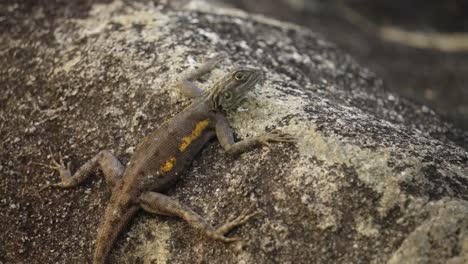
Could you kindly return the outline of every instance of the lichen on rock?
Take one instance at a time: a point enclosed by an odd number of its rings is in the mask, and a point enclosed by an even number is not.
[[[190,206],[216,224],[253,203],[265,212],[264,216],[234,231],[235,235],[245,238],[244,244],[226,245],[208,240],[177,219],[139,214],[115,245],[110,258],[113,263],[185,263],[193,261],[215,263],[316,263],[405,262],[462,263],[466,258],[466,202],[468,195],[468,135],[453,128],[427,107],[415,104],[386,91],[382,81],[322,37],[303,28],[237,10],[208,7],[196,1],[177,11],[150,1],[114,1],[107,3],[93,3],[85,10],[70,10],[62,6],[54,7],[69,15],[53,15],[54,6],[41,6],[43,17],[28,18],[29,11],[10,5],[3,6],[12,15],[7,20],[13,27],[2,34],[2,65],[10,66],[0,74],[6,96],[1,97],[1,109],[4,160],[0,165],[0,170],[7,176],[0,186],[6,192],[0,203],[8,209],[1,213],[0,221],[21,221],[9,226],[0,236],[7,245],[0,252],[0,261],[34,259],[39,262],[87,262],[92,254],[94,237],[108,198],[109,193],[98,178],[74,190],[56,190],[39,194],[44,203],[39,202],[35,190],[48,181],[57,181],[57,176],[31,162],[49,163],[51,147],[53,155],[60,151],[77,166],[102,149],[111,149],[126,162],[134,147],[144,135],[185,107],[189,102],[176,91],[175,82],[187,71],[209,56],[226,54],[226,62],[197,84],[206,89],[235,64],[259,67],[265,74],[265,82],[257,86],[240,107],[227,115],[239,139],[277,129],[295,135],[298,139],[297,145],[275,144],[270,148],[257,149],[233,159],[226,157],[217,143],[209,144],[184,177],[169,193]],[[35,30],[30,34],[25,34],[27,26]],[[31,78],[18,79],[14,76],[35,76]],[[20,243],[22,251],[13,249]]]

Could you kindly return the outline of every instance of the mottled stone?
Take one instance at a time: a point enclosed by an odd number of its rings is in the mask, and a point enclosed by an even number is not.
[[[228,245],[208,240],[177,219],[139,214],[115,245],[110,257],[112,263],[312,263],[381,263],[387,261],[394,263],[465,263],[467,257],[468,135],[443,122],[431,109],[408,101],[385,91],[383,81],[318,35],[300,27],[231,9],[222,9],[192,1],[183,9],[174,10],[148,1],[95,3],[76,1],[82,4],[50,3],[43,5],[28,3],[2,4],[0,55],[2,92],[0,96],[1,142],[0,223],[4,228],[0,234],[0,262],[56,263],[82,263],[90,260],[97,228],[110,194],[100,176],[72,190],[48,190],[38,194],[38,187],[59,179],[47,169],[32,162],[48,163],[61,152],[76,167],[103,148],[111,149],[126,162],[132,149],[143,136],[186,106],[188,102],[180,96],[174,85],[183,71],[191,69],[207,56],[223,53],[228,59],[199,85],[206,88],[235,64],[255,66],[264,70],[266,80],[253,91],[239,109],[228,114],[238,137],[243,138],[269,130],[278,129],[298,136],[298,145],[280,144],[246,153],[235,159],[226,157],[218,143],[210,144],[195,161],[191,169],[169,194],[180,199],[216,224],[254,203],[265,212],[264,216],[236,230],[233,235],[245,238],[245,244]]]

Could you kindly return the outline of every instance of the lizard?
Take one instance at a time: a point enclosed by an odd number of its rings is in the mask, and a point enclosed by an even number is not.
[[[112,190],[111,196],[104,214],[104,219],[98,229],[93,260],[93,264],[101,264],[105,262],[113,244],[123,228],[140,209],[155,214],[179,217],[212,239],[228,242],[237,241],[241,238],[224,236],[233,228],[243,224],[261,211],[249,209],[243,211],[239,216],[230,218],[218,228],[214,228],[198,214],[179,201],[162,193],[173,184],[190,165],[192,161],[207,142],[216,137],[228,155],[235,155],[261,145],[270,146],[269,142],[295,142],[295,138],[288,134],[275,131],[235,142],[232,130],[225,115],[226,111],[234,109],[238,106],[245,96],[263,77],[263,73],[259,69],[248,67],[237,67],[217,81],[210,89],[205,91],[194,84],[197,79],[210,72],[223,60],[224,56],[218,54],[184,76],[177,86],[183,95],[191,99],[191,104],[145,137],[135,149],[126,167],[108,150],[102,150],[84,164],[72,175],[70,161],[65,165],[62,155],[58,161],[54,160],[49,167],[59,172],[60,182],[47,184],[40,189],[51,187],[70,188],[79,185],[97,169],[101,169],[106,182]]]

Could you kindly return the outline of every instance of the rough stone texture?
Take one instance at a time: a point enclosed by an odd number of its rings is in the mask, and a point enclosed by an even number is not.
[[[229,59],[199,85],[206,88],[235,63],[259,67],[266,73],[266,81],[253,92],[239,110],[228,115],[240,139],[276,128],[294,134],[299,140],[297,146],[279,144],[246,153],[235,159],[226,157],[217,142],[210,144],[195,161],[190,171],[169,193],[189,205],[216,224],[254,202],[265,215],[232,232],[246,239],[244,243],[228,245],[208,240],[177,219],[140,213],[114,246],[110,258],[113,263],[383,263],[466,263],[468,259],[468,136],[445,123],[429,108],[411,103],[383,90],[382,81],[318,35],[299,27],[229,9],[210,8],[194,1],[179,12],[150,2],[113,2],[97,4],[77,1],[39,4],[25,2],[1,4],[0,81],[2,88],[0,95],[1,174],[0,191],[0,263],[81,263],[90,261],[97,228],[110,194],[101,177],[94,177],[77,189],[37,191],[41,185],[59,180],[49,169],[35,163],[47,163],[60,152],[76,167],[102,149],[110,149],[126,162],[138,141],[147,133],[178,112],[189,103],[176,92],[174,82],[184,70],[190,69],[207,56],[222,53]]]
[[[422,49],[412,47],[416,38],[420,42],[422,37],[409,37],[404,41],[394,41],[395,32],[428,35],[435,33],[450,34],[455,33],[459,36],[468,31],[468,1],[450,0],[446,1],[434,0],[341,0],[337,1],[321,0],[206,0],[207,1],[232,5],[248,12],[259,13],[305,26],[314,32],[318,32],[333,42],[341,49],[350,54],[360,63],[370,69],[384,79],[386,87],[397,94],[427,105],[457,126],[468,131],[468,92],[466,88],[468,81],[468,58],[466,48],[466,41],[452,39],[444,37],[430,41],[433,44],[445,43],[443,47],[452,46],[461,49],[457,52],[443,52],[437,49]]]

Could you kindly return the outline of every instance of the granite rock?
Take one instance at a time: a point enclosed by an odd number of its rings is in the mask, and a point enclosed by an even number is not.
[[[0,95],[1,174],[0,189],[0,262],[56,263],[83,263],[91,260],[96,232],[110,193],[99,174],[76,189],[36,191],[45,183],[58,181],[57,175],[38,163],[49,163],[61,153],[76,168],[101,149],[109,149],[127,163],[135,146],[143,136],[189,104],[176,90],[175,83],[184,71],[192,69],[205,58],[218,54],[226,54],[227,60],[198,84],[207,89],[220,76],[235,65],[250,65],[264,70],[266,80],[253,91],[239,109],[227,114],[239,139],[276,129],[298,136],[298,144],[276,144],[269,148],[260,148],[234,158],[226,157],[216,140],[204,149],[185,176],[168,194],[179,199],[216,224],[253,203],[264,212],[263,216],[235,230],[232,235],[243,237],[243,242],[228,245],[208,240],[178,219],[140,213],[118,239],[109,258],[114,263],[383,263],[466,263],[468,256],[468,135],[445,122],[428,107],[415,104],[386,91],[383,81],[319,35],[301,27],[228,8],[218,8],[195,0],[177,9],[150,1],[118,1],[97,3],[85,1],[47,3],[25,2],[1,4],[0,81],[2,88]]]

